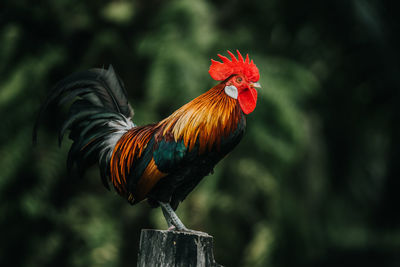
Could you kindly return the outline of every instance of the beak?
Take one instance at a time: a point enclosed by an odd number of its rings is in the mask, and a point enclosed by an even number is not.
[[[262,88],[260,84],[261,83],[255,82],[257,83],[251,83],[250,86],[256,88]]]

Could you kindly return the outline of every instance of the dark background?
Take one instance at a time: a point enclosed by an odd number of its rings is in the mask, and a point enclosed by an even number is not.
[[[71,72],[112,64],[127,86],[130,101],[135,110],[134,121],[139,125],[158,121],[217,83],[207,74],[210,60],[228,49],[250,54],[261,72],[258,106],[248,117],[247,132],[241,144],[217,166],[213,175],[206,178],[179,208],[178,213],[188,227],[208,232],[215,237],[216,261],[227,266],[400,266],[399,158],[400,154],[399,35],[398,10],[387,1],[356,0],[318,1],[261,0],[257,1],[158,0],[136,1],[52,1],[2,0],[0,15],[0,266],[135,266],[141,228],[166,228],[160,209],[150,209],[145,202],[132,207],[115,193],[103,189],[96,166],[90,169],[84,178],[68,178],[65,163],[70,141],[65,140],[60,150],[57,145],[56,131],[61,119],[56,119],[54,109],[48,112],[39,133],[39,144],[33,148],[31,141],[32,127],[39,108],[51,86]]]

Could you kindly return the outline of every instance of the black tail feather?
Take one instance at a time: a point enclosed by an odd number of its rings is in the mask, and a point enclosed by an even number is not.
[[[109,189],[107,177],[109,169],[108,165],[115,144],[122,135],[129,129],[134,126],[131,120],[134,112],[128,102],[125,87],[110,64],[109,70],[101,69],[93,69],[76,73],[69,76],[58,83],[49,94],[40,111],[33,130],[33,142],[36,143],[38,125],[48,106],[53,104],[64,105],[71,103],[68,113],[59,131],[59,141],[60,145],[66,131],[70,131],[69,138],[74,141],[68,153],[67,166],[68,170],[71,171],[75,165],[79,174],[83,173],[87,166],[91,165],[97,161],[100,166],[100,170],[102,181],[105,187]]]
[[[33,142],[36,143],[37,139],[37,128],[42,117],[49,105],[53,103],[64,104],[72,100],[77,97],[81,97],[88,100],[92,105],[104,108],[121,114],[127,118],[132,118],[133,114],[133,110],[129,104],[127,98],[126,90],[123,83],[117,75],[110,64],[108,70],[95,68],[90,70],[75,73],[60,81],[50,92],[45,102],[42,106],[34,126],[33,137]]]

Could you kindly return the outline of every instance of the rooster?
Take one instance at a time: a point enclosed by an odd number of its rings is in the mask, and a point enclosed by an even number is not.
[[[110,182],[117,192],[131,204],[135,204],[145,199],[154,207],[161,206],[165,218],[170,229],[181,231],[188,231],[175,212],[178,206],[205,176],[209,174],[217,163],[239,143],[243,136],[246,125],[245,115],[250,114],[256,107],[259,70],[247,54],[245,60],[238,50],[237,57],[228,50],[231,59],[218,54],[222,62],[211,60],[209,72],[212,78],[221,82],[208,91],[183,106],[166,118],[159,122],[142,126],[135,125],[132,120],[133,110],[128,102],[124,85],[111,66],[107,69],[92,69],[73,74],[58,83],[49,94],[41,109],[33,131],[33,139],[36,143],[38,122],[49,105],[55,103],[61,105],[71,103],[67,116],[59,132],[60,145],[66,131],[70,131],[69,137],[73,142],[68,154],[67,165],[68,171],[75,167],[81,176],[88,166],[98,163],[102,182],[108,190]]]

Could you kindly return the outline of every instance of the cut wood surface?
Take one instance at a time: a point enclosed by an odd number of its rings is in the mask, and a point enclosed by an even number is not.
[[[170,266],[185,267],[194,266],[198,267],[203,266],[217,266],[221,267],[223,266],[215,262],[213,254],[213,237],[203,232],[194,231],[188,232],[144,229],[141,233],[137,267],[158,266]]]

